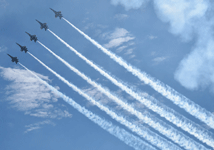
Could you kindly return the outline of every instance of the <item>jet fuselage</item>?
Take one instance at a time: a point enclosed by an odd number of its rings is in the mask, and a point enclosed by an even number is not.
[[[55,18],[59,17],[61,19],[63,17],[61,13],[61,11],[56,11],[51,8],[50,8],[55,14]]]
[[[21,51],[25,51],[26,54],[27,52],[28,51],[26,46],[21,46],[20,44],[16,43],[21,49]]]

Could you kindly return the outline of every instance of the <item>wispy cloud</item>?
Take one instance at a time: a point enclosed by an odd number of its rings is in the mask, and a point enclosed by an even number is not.
[[[84,28],[83,30],[87,30],[93,28],[94,28],[95,25],[92,23],[88,23]]]
[[[50,125],[55,126],[55,122],[54,124],[53,122],[49,120],[47,120],[39,122],[32,124],[24,126],[27,128],[25,132],[23,133],[28,133],[28,132],[42,128],[42,126],[46,125]]]
[[[152,61],[157,64],[162,62],[166,60],[168,58],[166,57],[157,57],[152,60]]]
[[[85,30],[85,31],[91,29],[96,30],[100,29],[98,30],[103,29],[104,29],[108,27],[109,26],[101,24],[87,23],[85,27],[82,29]]]
[[[7,50],[7,47],[3,46],[0,47],[0,52],[3,52]]]
[[[116,52],[119,53],[121,52],[129,46],[125,45],[123,46],[119,46],[121,47],[117,48]]]
[[[124,20],[128,18],[128,15],[126,14],[116,14],[114,17],[115,19],[120,20]]]
[[[1,76],[6,80],[11,81],[11,83],[5,87],[5,94],[7,95],[7,99],[10,103],[12,107],[20,111],[24,111],[26,115],[27,114],[33,116],[45,118],[54,118],[71,117],[71,114],[66,110],[62,110],[59,106],[55,106],[54,103],[58,101],[58,96],[51,92],[47,87],[42,84],[34,77],[25,70],[20,69],[6,68],[0,67],[1,72],[0,73]],[[36,74],[44,80],[49,81],[50,81],[47,76],[44,76],[40,74]]]
[[[110,32],[104,33],[102,37],[110,41],[106,44],[104,44],[104,47],[109,48],[116,48],[116,52],[119,53],[123,51],[124,55],[128,55],[129,57],[129,59],[133,59],[135,56],[135,54],[133,52],[135,48],[135,46],[134,48],[135,43],[134,41],[135,37],[125,29],[123,28],[117,28],[112,32]]]
[[[133,46],[135,43],[132,41],[136,38],[134,36],[129,33],[126,29],[122,28],[117,28],[112,32],[105,33],[104,32],[103,37],[110,41],[106,44],[103,45],[107,48],[117,48],[116,51],[117,52],[121,52],[125,50],[125,55],[131,55],[132,58],[135,57],[132,53],[134,49],[135,48],[129,46]]]
[[[128,55],[132,54],[132,53],[134,49],[131,48],[127,50],[125,54]]]
[[[134,37],[119,37],[121,38],[116,38],[111,40],[109,43],[104,45],[106,48],[110,48],[117,47],[124,43],[134,39]]]
[[[151,40],[157,39],[159,37],[152,35],[151,34],[148,38]]]
[[[9,5],[9,4],[6,0],[0,0],[0,7],[7,8],[5,7]]]
[[[138,9],[139,8],[149,0],[111,0],[111,3],[114,5],[119,5],[119,4],[124,6],[126,10],[133,9]]]
[[[127,36],[128,32],[129,33],[126,29],[122,28],[117,28],[109,35],[109,39],[114,39]]]

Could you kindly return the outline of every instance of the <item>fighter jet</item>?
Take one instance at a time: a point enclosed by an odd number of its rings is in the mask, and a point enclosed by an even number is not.
[[[26,46],[21,46],[20,44],[16,43],[21,49],[21,51],[25,51],[26,54],[27,52],[28,51]]]
[[[27,32],[26,32],[30,37],[31,42],[33,39],[35,43],[37,40],[38,40],[36,36],[37,35],[32,35]]]
[[[54,10],[51,8],[50,8],[55,14],[55,18],[59,17],[61,19],[63,17],[60,10],[59,12],[58,10],[58,12]]]
[[[7,54],[7,55],[11,57],[13,63],[14,61],[17,65],[18,61],[17,57],[12,57],[11,55]]]
[[[37,20],[36,21],[41,25],[40,29],[43,29],[44,27],[45,31],[49,28],[48,27],[46,23],[42,23]]]

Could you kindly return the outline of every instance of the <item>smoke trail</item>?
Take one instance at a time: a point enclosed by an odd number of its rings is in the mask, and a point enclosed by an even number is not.
[[[77,92],[99,108],[104,111],[114,119],[116,120],[127,127],[128,128],[139,135],[144,138],[152,144],[162,149],[170,149],[168,150],[175,149],[180,149],[180,148],[168,141],[154,133],[148,129],[143,127],[140,128],[124,119],[124,118],[119,116],[115,113],[110,110],[106,107],[97,102],[92,98],[83,92],[78,88],[62,77],[50,68],[33,55],[30,52],[29,54],[34,58],[47,69],[51,72],[75,91]],[[199,145],[198,145],[199,147],[201,146]],[[157,126],[158,128],[158,125]]]
[[[203,149],[204,147],[188,137],[176,130],[172,127],[168,125],[162,121],[157,119],[153,117],[153,118],[148,114],[149,115],[144,115],[141,113],[135,110],[130,106],[126,103],[125,103],[109,92],[83,74],[77,70],[77,72],[76,69],[72,71],[74,71],[89,83],[98,88],[98,90],[99,90],[104,93],[110,98],[111,98],[116,102],[122,107],[133,114],[158,131],[164,135],[171,139],[175,142],[188,149],[189,147],[199,148],[199,147]],[[74,85],[70,83],[62,77],[52,70],[47,66],[39,60],[36,57],[29,53],[32,56],[38,61],[45,67],[50,71],[53,73],[69,86],[75,90],[75,86]],[[77,92],[81,95],[85,95],[86,99],[87,97],[87,95],[80,90],[79,89],[78,91],[76,87]],[[63,62],[66,62],[58,56],[49,49],[49,50],[52,53]],[[46,48],[41,42],[39,42],[40,44]],[[71,69],[74,68],[69,65],[70,66],[69,68]]]
[[[89,119],[98,125],[102,128],[122,141],[131,147],[132,147],[137,150],[143,150],[141,149],[149,150],[153,150],[157,149],[143,141],[139,138],[131,134],[125,130],[120,128],[120,127],[113,125],[112,123],[105,120],[91,112],[83,107],[82,107],[70,98],[65,95],[43,80],[36,75],[19,62],[19,64],[33,75],[41,82],[47,86],[49,88],[55,93],[58,95],[65,101],[77,110],[84,115]]]
[[[96,65],[81,54],[78,52],[49,29],[48,28],[49,31],[71,50],[81,58],[92,67],[99,72],[113,83],[129,94],[137,100],[142,103],[147,107],[157,113],[162,117],[166,118],[169,122],[171,122],[177,126],[188,132],[203,142],[210,146],[214,148],[214,136],[204,129],[190,120],[184,117],[173,110],[160,103],[160,102],[155,99],[151,97],[147,97],[148,99],[144,98],[134,91],[123,84],[119,80],[114,78],[107,73],[101,69]],[[104,89],[96,83],[95,83],[89,79],[83,74],[69,64],[50,50],[47,47],[40,43],[45,48],[61,61],[68,67],[73,71],[75,72],[89,83],[96,87],[102,92],[104,93],[110,98],[121,104],[121,100],[120,100],[105,89]]]
[[[209,126],[214,129],[214,115],[210,112],[203,108],[197,104],[196,104],[184,96],[180,94],[169,86],[156,79],[134,67],[129,64],[124,60],[108,50],[92,39],[87,35],[77,28],[67,20],[64,17],[63,19],[68,23],[80,33],[87,39],[92,42],[95,46],[100,49],[112,59],[125,68],[134,75],[138,77],[141,81],[144,81],[144,83],[149,85],[155,90],[160,93],[164,96],[170,100],[175,104],[184,109],[184,110],[200,120],[205,123]]]

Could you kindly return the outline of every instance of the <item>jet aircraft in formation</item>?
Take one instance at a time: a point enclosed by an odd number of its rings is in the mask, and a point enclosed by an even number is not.
[[[47,23],[42,23],[37,20],[36,21],[41,25],[40,29],[43,29],[44,27],[45,31],[48,29]]]
[[[59,17],[61,19],[63,17],[61,13],[61,11],[56,11],[51,8],[50,8],[55,14],[55,18]],[[43,29],[44,27],[45,31],[49,28],[48,27],[46,23],[42,23],[37,20],[36,21],[42,26],[39,28]],[[27,32],[26,33],[30,36],[30,40],[35,42],[39,39],[35,36],[37,35],[32,35]],[[27,52],[28,51],[26,46],[21,46],[20,44],[16,43],[21,49],[21,51],[25,51],[26,54]],[[7,55],[11,57],[13,63],[14,62],[17,64],[19,62],[17,57],[14,57],[8,54]]]
[[[21,49],[21,51],[25,51],[26,54],[27,52],[28,51],[26,46],[21,46],[20,44],[16,43]]]
[[[38,40],[36,36],[37,35],[32,35],[27,32],[26,32],[30,37],[31,42],[33,39],[35,43],[37,40]]]
[[[17,65],[18,62],[18,59],[19,58],[15,57],[10,56],[12,55],[6,54],[11,57],[13,63],[14,61]]]
[[[55,14],[55,18],[59,17],[61,19],[63,17],[61,13],[61,11],[56,11],[51,8],[50,8]]]

